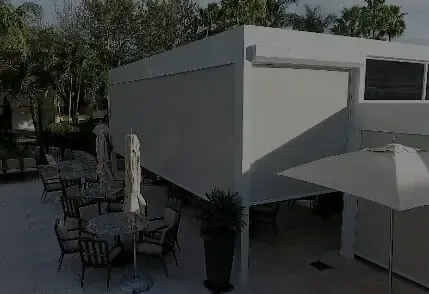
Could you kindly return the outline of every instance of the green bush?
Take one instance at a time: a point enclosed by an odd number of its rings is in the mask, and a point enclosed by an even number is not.
[[[62,122],[58,123],[52,123],[48,125],[47,124],[46,131],[47,131],[53,134],[59,134],[63,135],[76,132],[79,132],[79,128],[73,125],[68,122]]]

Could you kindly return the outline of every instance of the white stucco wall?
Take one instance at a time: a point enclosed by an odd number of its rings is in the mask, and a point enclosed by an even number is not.
[[[241,62],[243,58],[243,28],[238,28],[233,30],[182,46],[153,56],[149,58],[140,60],[114,69],[109,72],[109,84],[114,84],[142,79],[152,78],[160,76],[206,68],[233,63]]]
[[[250,172],[252,181],[250,198],[252,203],[270,202],[287,199],[299,195],[303,196],[313,193],[326,191],[326,188],[308,184],[304,182],[283,177],[275,174],[288,168],[314,160],[346,152],[346,141],[348,112],[347,108],[348,82],[349,72],[287,68],[275,68],[256,66],[251,69],[252,81],[252,93],[250,98],[252,105],[252,120],[253,138],[252,147],[253,162]]]
[[[429,101],[405,101],[407,102],[386,101],[376,102],[374,101],[359,103],[357,114],[357,128],[365,130],[369,130],[388,131],[392,132],[414,134],[429,135]]]
[[[112,70],[109,75],[109,95],[111,106],[111,125],[114,146],[117,152],[123,154],[125,134],[131,131],[139,135],[141,141],[142,165],[146,168],[166,179],[200,196],[216,187],[238,191],[240,183],[241,167],[242,136],[241,119],[242,115],[243,47],[243,28],[238,29],[203,40]]]

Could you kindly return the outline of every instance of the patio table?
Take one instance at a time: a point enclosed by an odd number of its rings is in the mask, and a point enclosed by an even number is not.
[[[76,198],[84,200],[89,200],[96,202],[98,209],[99,214],[102,214],[101,204],[107,200],[106,196],[106,192],[95,185],[92,185],[88,187],[83,189],[73,190],[69,192],[67,196],[70,198]]]
[[[60,178],[67,181],[79,180],[83,178],[88,182],[90,182],[94,183],[98,181],[97,178],[96,174],[89,171],[82,170],[78,171],[77,170],[63,171],[60,170]]]
[[[131,212],[122,212],[120,213],[113,213],[97,217],[90,220],[86,228],[88,232],[98,235],[108,235],[116,237],[122,235],[133,234],[133,272],[131,277],[127,275],[122,289],[128,293],[136,293],[145,292],[152,288],[154,283],[153,279],[150,275],[141,273],[137,274],[136,253],[136,234],[140,231],[144,230],[149,223],[147,218]]]

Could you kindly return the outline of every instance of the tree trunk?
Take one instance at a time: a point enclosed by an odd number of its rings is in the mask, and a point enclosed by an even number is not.
[[[46,99],[47,96],[50,90],[46,90],[43,96],[43,97],[37,99],[37,114],[38,118],[37,122],[39,131],[39,136],[38,141],[40,149],[40,157],[39,159],[41,164],[46,164],[47,160],[46,161],[45,150],[45,135],[43,123],[43,103]]]
[[[78,114],[80,98],[80,94],[81,88],[79,84],[77,92],[77,96],[76,103],[74,111],[74,118],[77,124],[78,122]]]
[[[36,137],[40,136],[39,135],[39,129],[38,122],[36,116],[34,105],[34,100],[32,95],[30,94],[29,96],[30,112],[32,118],[33,124],[35,131]]]
[[[69,99],[69,105],[68,115],[69,123],[71,119],[71,115],[72,101],[72,91],[73,81],[73,77],[70,77],[70,82]]]

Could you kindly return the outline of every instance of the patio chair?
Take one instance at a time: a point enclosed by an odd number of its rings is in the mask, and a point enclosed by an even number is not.
[[[114,189],[124,189],[125,187],[125,180],[123,179],[116,179],[114,175],[110,168],[107,168],[106,171],[106,179],[109,186]]]
[[[64,180],[66,179],[61,179],[62,191],[62,196],[65,197],[73,197],[80,192],[80,187],[81,183],[80,179],[70,179]],[[92,205],[99,204],[100,203],[96,200],[92,199],[79,199],[80,207],[87,207]],[[99,210],[99,214],[101,214],[101,206],[97,209]]]
[[[18,174],[22,173],[21,164],[20,160],[16,158],[8,158],[10,159],[6,159],[6,163],[5,172],[7,175],[14,174]]]
[[[272,203],[270,204],[266,204],[254,206],[250,208],[250,230],[252,230],[256,224],[264,224],[271,225],[273,229],[275,235],[277,236],[278,233],[277,216],[280,209],[280,203]]]
[[[26,173],[34,173],[38,171],[36,159],[34,158],[23,158],[23,172]]]
[[[177,220],[178,224],[176,228],[177,231],[175,235],[175,245],[176,245],[178,250],[181,251],[181,249],[178,240],[178,232],[180,225],[182,213],[183,205],[184,207],[184,202],[181,200],[176,199],[174,202],[167,204],[167,208],[174,210],[178,215],[178,219]]]
[[[51,172],[42,172],[40,173],[40,177],[41,177],[44,189],[42,193],[41,200],[43,201],[45,200],[48,193],[57,192],[61,192],[62,190],[62,185],[59,177],[57,172],[53,171],[49,171]]]
[[[60,219],[56,219],[54,226],[54,229],[61,252],[61,254],[58,261],[59,263],[57,270],[59,272],[65,255],[74,254],[79,253],[78,234],[77,230],[68,230],[65,225],[65,224],[60,221]]]
[[[104,240],[97,240],[85,237],[78,240],[82,265],[81,280],[81,287],[83,288],[84,284],[85,272],[86,267],[99,268],[107,268],[107,291],[110,286],[110,278],[111,274],[112,262],[122,251],[123,247],[119,245],[115,245],[109,246],[108,242]]]
[[[86,229],[87,221],[82,218],[80,211],[82,200],[80,199],[70,198],[62,196],[61,195],[60,200],[63,212],[63,220],[66,225],[68,219],[69,220],[73,220],[77,222],[77,227],[75,227],[71,230],[77,231],[79,236],[85,235],[94,236],[94,234],[89,233]]]
[[[146,237],[141,241],[138,242],[136,248],[137,253],[143,254],[147,256],[154,256],[159,258],[161,262],[165,272],[168,279],[169,275],[165,262],[165,257],[170,253],[172,253],[174,259],[177,267],[178,267],[178,262],[176,254],[174,249],[174,245],[176,238],[178,222],[177,223],[177,219],[172,225],[165,227],[157,229],[159,230],[152,231],[150,235]]]

